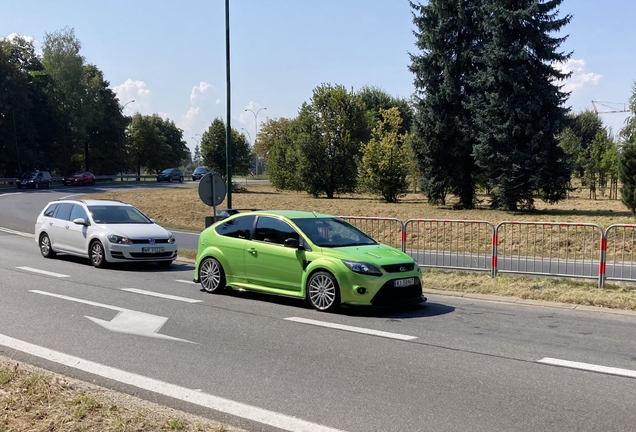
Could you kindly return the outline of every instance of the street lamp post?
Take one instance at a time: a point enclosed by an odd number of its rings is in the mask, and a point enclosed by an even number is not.
[[[124,176],[123,175],[123,155],[122,148],[124,147],[125,143],[125,127],[122,127],[122,136],[121,145],[119,146],[120,166],[120,175]],[[125,107],[129,104],[135,102],[135,100],[134,99],[127,102],[123,105],[121,107],[122,119],[124,116],[123,112]],[[123,176],[122,179],[123,181]]]
[[[255,139],[257,139],[258,131],[258,125],[257,118],[258,114],[261,110],[265,110],[268,108],[264,107],[259,109],[255,112],[251,109],[245,109],[245,111],[249,111],[254,115],[255,121]],[[259,160],[257,155],[255,167],[256,169],[255,175],[258,175],[258,164]],[[254,140],[253,145],[254,146],[255,145],[255,141]]]

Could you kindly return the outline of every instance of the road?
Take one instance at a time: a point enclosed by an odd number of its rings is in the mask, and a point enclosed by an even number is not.
[[[192,267],[183,263],[162,271],[151,265],[120,266],[105,270],[92,268],[87,260],[71,258],[43,259],[32,238],[0,232],[0,354],[251,430],[440,431],[632,431],[636,416],[636,340],[633,336],[635,317],[429,295],[429,303],[416,309],[389,311],[344,310],[333,315],[313,311],[300,301],[243,293],[210,296],[191,283]],[[60,192],[43,192],[0,197],[1,226],[15,218],[17,203],[27,214],[46,195]],[[563,361],[578,362],[577,369],[552,365]]]

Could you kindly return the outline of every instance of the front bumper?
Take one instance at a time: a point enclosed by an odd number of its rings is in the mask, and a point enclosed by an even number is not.
[[[156,246],[134,244],[130,245],[110,244],[107,251],[108,259],[109,262],[146,262],[150,261],[154,262],[159,261],[172,261],[176,259],[178,251],[176,244],[162,244],[158,246],[163,248],[163,252],[144,252],[143,248],[154,247]]]
[[[348,270],[337,274],[336,277],[339,283],[341,299],[342,304],[352,306],[381,307],[387,307],[421,303],[427,299],[422,295],[422,274],[420,269],[416,267],[413,271],[394,273],[385,272],[382,276],[373,276],[358,274]],[[394,286],[394,280],[414,278],[414,283],[404,287],[398,287]],[[358,292],[363,289],[363,293]]]

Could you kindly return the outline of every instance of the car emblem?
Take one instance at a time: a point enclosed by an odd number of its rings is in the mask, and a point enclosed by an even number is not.
[[[149,244],[153,245],[154,243],[155,245],[155,239],[151,239],[153,238],[149,239]]]
[[[398,269],[402,272],[403,272],[407,270],[407,268],[403,266]]]

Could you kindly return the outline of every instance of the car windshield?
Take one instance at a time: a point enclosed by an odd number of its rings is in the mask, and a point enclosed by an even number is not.
[[[172,169],[166,169],[162,171],[162,174],[168,174],[172,173]]]
[[[293,219],[293,221],[306,235],[316,246],[325,247],[342,247],[372,245],[376,245],[377,242],[352,225],[340,219],[334,217],[332,218],[311,218]]]
[[[132,206],[120,205],[95,205],[91,206],[87,206],[95,223],[100,224],[150,224],[153,222],[150,220],[138,210]]]
[[[201,173],[205,173],[205,168],[199,167],[195,169],[194,173],[197,174]]]
[[[79,177],[83,176],[83,173],[76,173],[72,176]]]
[[[30,171],[32,172],[25,172],[20,176],[23,178],[31,178],[36,176],[38,174],[34,171]]]

